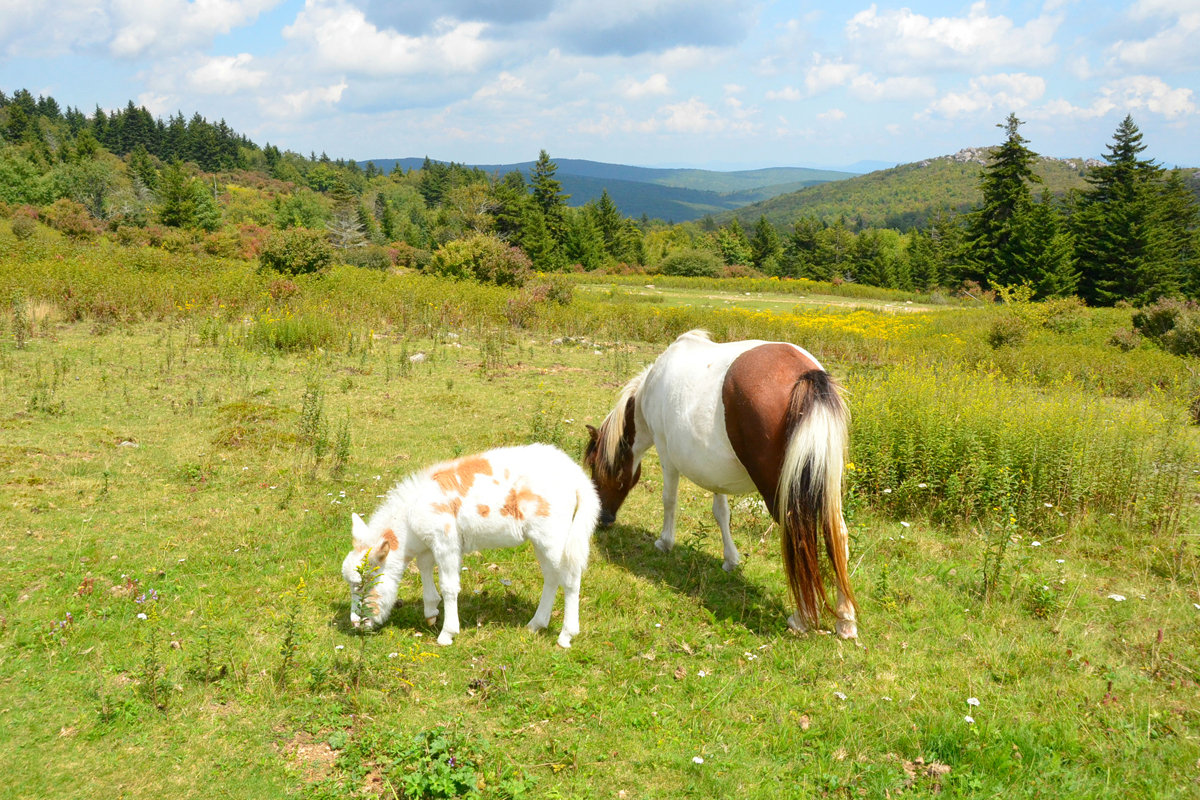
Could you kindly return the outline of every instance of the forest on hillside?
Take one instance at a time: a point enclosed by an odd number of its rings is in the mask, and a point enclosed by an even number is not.
[[[1005,120],[1005,143],[985,151],[984,163],[954,166],[975,171],[976,202],[948,202],[933,165],[908,165],[914,174],[935,179],[910,183],[910,196],[861,200],[862,213],[830,219],[811,214],[719,222],[713,217],[680,224],[623,215],[608,192],[579,207],[570,207],[554,163],[544,150],[528,172],[499,173],[426,159],[419,169],[392,169],[257,144],[221,122],[178,113],[163,121],[131,103],[112,114],[97,107],[91,115],[21,89],[9,97],[0,92],[0,211],[18,237],[29,237],[43,224],[79,241],[104,237],[126,246],[157,247],[260,260],[264,267],[287,273],[316,272],[335,262],[377,269],[404,268],[502,282],[518,281],[530,271],[595,271],[713,276],[757,275],[857,283],[912,291],[983,292],[1022,286],[1034,297],[1079,296],[1092,304],[1148,303],[1160,297],[1200,297],[1200,215],[1188,172],[1165,170],[1143,155],[1142,135],[1130,117],[1120,123],[1103,163],[1059,165],[1051,172],[1019,132],[1020,119]],[[868,212],[883,202],[902,210],[923,198],[926,203],[889,227]],[[768,200],[782,208],[799,194],[873,185],[870,175]]]

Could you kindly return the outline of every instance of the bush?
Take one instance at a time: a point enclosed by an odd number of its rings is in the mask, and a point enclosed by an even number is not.
[[[1200,307],[1194,302],[1163,298],[1135,312],[1132,317],[1134,329],[1170,353],[1183,356],[1200,356]]]
[[[494,236],[477,234],[467,238],[444,243],[433,256],[428,271],[440,276],[461,279],[466,278],[502,286],[523,286],[532,273],[532,264],[528,256],[518,248],[510,246]]]
[[[1015,314],[1006,314],[994,320],[987,334],[987,340],[993,349],[997,349],[1003,346],[1015,346],[1021,344],[1024,340],[1027,328],[1025,321]]]
[[[723,266],[720,270],[720,277],[725,278],[753,278],[760,279],[765,277],[764,273],[751,266],[743,265],[729,265]]]
[[[346,264],[368,269],[387,270],[394,266],[389,249],[375,245],[369,245],[364,247],[352,249],[344,252],[343,259]]]
[[[276,233],[267,239],[260,249],[258,257],[261,268],[288,275],[309,274],[319,272],[327,268],[333,260],[333,250],[321,232],[304,228],[295,228]]]
[[[715,277],[719,275],[724,265],[720,258],[711,252],[693,249],[674,252],[665,258],[660,265],[660,270],[663,275],[692,277]]]
[[[18,240],[25,241],[32,237],[37,227],[36,221],[32,217],[22,214],[17,214],[12,217],[11,225],[12,233]]]
[[[1137,348],[1143,338],[1137,331],[1123,328],[1114,332],[1109,339],[1109,343],[1123,352],[1129,352]]]

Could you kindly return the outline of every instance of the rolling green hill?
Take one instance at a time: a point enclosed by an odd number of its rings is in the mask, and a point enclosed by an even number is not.
[[[955,154],[902,165],[839,181],[820,184],[770,198],[718,215],[718,221],[727,222],[735,217],[745,226],[752,225],[764,214],[776,226],[789,226],[798,218],[810,215],[831,223],[843,215],[849,221],[859,220],[865,226],[907,229],[922,224],[931,211],[941,208],[964,210],[979,202],[979,175],[986,161],[988,150],[984,148],[967,148]],[[1041,157],[1033,169],[1045,181],[1035,192],[1045,187],[1058,196],[1073,188],[1085,188],[1084,174],[1092,160]]]
[[[792,167],[726,172],[697,169],[658,169],[573,159],[558,159],[556,177],[562,182],[564,191],[572,195],[569,205],[578,206],[600,197],[606,188],[622,212],[631,217],[646,216],[679,222],[697,219],[707,214],[717,214],[817,184],[851,178],[854,173]],[[397,164],[405,169],[419,169],[424,159],[371,159],[378,168],[390,172]],[[509,164],[474,164],[487,172],[503,174],[517,169],[527,175],[534,161]]]

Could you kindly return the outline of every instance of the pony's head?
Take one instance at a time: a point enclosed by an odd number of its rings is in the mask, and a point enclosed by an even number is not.
[[[393,547],[392,540],[385,536],[378,545],[372,545],[369,527],[358,514],[354,513],[352,517],[352,536],[353,548],[343,561],[342,574],[351,589],[351,622],[354,627],[364,626],[368,628],[379,625],[386,617],[385,610],[380,607],[380,599],[377,587],[381,570]]]
[[[606,418],[599,429],[586,425],[590,437],[585,449],[583,463],[591,472],[592,479],[601,503],[600,524],[605,527],[611,526],[615,521],[617,513],[630,491],[640,478],[641,468],[640,463],[635,464],[633,445],[636,434],[634,419],[635,415],[634,388],[631,383],[622,394],[615,408]]]

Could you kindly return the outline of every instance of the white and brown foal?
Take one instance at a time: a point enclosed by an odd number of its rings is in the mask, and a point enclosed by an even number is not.
[[[716,344],[701,330],[681,335],[654,363],[626,385],[599,430],[588,426],[591,439],[585,451],[584,466],[589,467],[601,501],[601,524],[610,526],[628,493],[639,480],[641,458],[653,445],[662,464],[664,517],[657,548],[665,553],[674,546],[678,485],[681,475],[714,494],[713,513],[723,537],[725,570],[733,570],[741,560],[731,535],[728,495],[757,491],[780,526],[785,573],[796,607],[787,624],[800,632],[817,624],[821,606],[829,607],[818,562],[821,539],[832,566],[837,593],[835,630],[844,638],[856,638],[856,605],[849,581],[847,533],[841,507],[841,485],[849,415],[836,384],[812,355],[792,343],[751,341]]]

